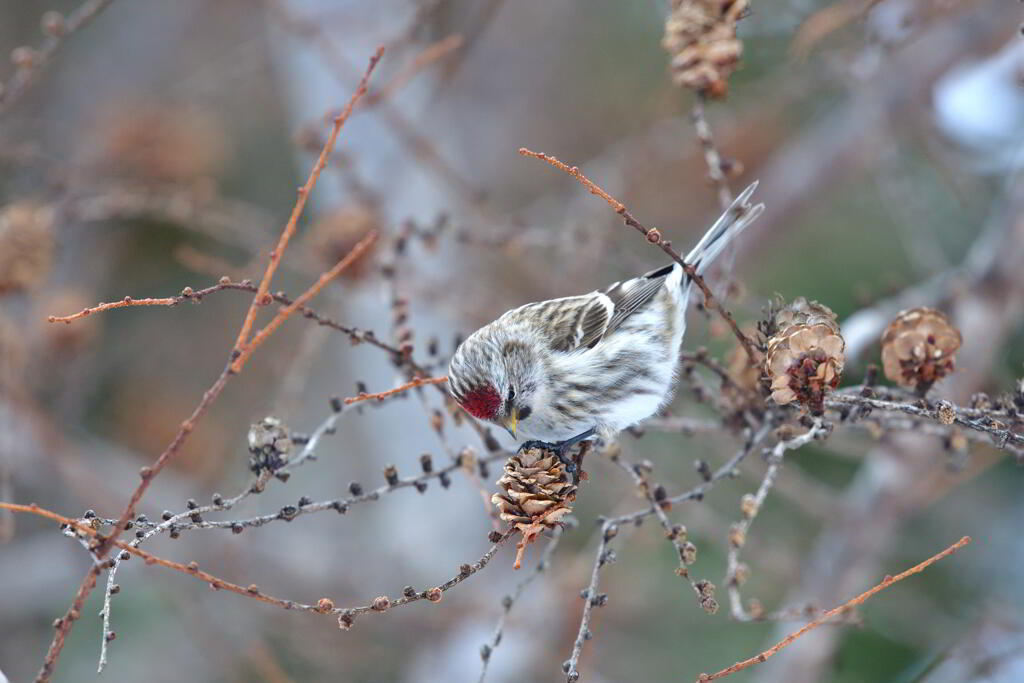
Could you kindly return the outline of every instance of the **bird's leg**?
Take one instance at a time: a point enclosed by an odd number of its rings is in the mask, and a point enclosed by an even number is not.
[[[574,484],[579,484],[579,467],[577,462],[573,459],[567,457],[569,450],[576,444],[586,440],[595,435],[597,427],[593,427],[575,436],[556,444],[554,450],[558,457],[565,465],[567,472],[573,475]]]
[[[564,462],[564,457],[571,447],[579,443],[588,439],[596,434],[596,427],[593,427],[573,437],[555,444],[553,449]]]

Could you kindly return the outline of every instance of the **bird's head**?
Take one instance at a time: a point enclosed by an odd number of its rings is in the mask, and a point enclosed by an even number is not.
[[[506,341],[500,343],[473,335],[460,345],[453,356],[449,367],[448,384],[452,396],[466,411],[478,419],[500,425],[516,438],[518,424],[530,417],[540,382],[539,377],[540,365],[528,344],[518,341]]]

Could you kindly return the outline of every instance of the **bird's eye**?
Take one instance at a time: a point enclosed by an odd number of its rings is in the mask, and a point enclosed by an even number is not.
[[[509,387],[507,399],[507,402],[511,403],[515,398],[515,390],[513,387]]]

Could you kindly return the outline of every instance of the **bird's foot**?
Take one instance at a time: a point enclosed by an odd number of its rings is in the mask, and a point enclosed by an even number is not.
[[[579,474],[579,465],[575,460],[567,455],[573,446],[592,437],[596,432],[596,428],[591,428],[579,434],[563,441],[553,443],[537,440],[526,441],[519,448],[520,452],[533,449],[540,449],[553,452],[565,466],[567,472],[573,475],[574,481],[578,482]]]

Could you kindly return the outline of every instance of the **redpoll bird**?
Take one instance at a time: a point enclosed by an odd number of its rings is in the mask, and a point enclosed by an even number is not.
[[[606,439],[656,413],[672,396],[686,323],[685,314],[693,284],[677,263],[588,294],[528,304],[510,311],[473,333],[458,347],[449,366],[448,387],[455,400],[474,417],[500,425],[514,437],[534,439],[533,444],[556,449],[561,455],[573,444],[595,435]],[[703,272],[717,255],[763,211],[763,205],[749,204],[756,182],[739,195],[684,260]]]

